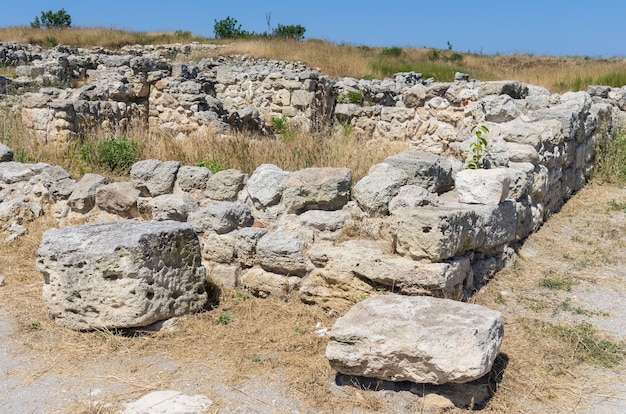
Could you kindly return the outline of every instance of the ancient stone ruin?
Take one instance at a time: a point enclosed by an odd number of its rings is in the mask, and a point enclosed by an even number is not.
[[[173,160],[144,160],[133,165],[128,181],[114,182],[92,173],[77,180],[57,165],[14,163],[11,149],[0,144],[0,230],[8,241],[26,234],[26,223],[49,211],[63,226],[77,217],[96,223],[48,231],[41,242],[37,266],[44,276],[44,299],[57,323],[75,330],[145,326],[167,318],[201,310],[208,300],[207,289],[244,289],[258,296],[295,296],[307,303],[344,313],[330,332],[327,355],[333,367],[341,373],[397,381],[405,380],[438,384],[468,382],[490,371],[503,337],[503,322],[500,314],[462,301],[515,259],[514,247],[534,231],[573,194],[585,185],[593,169],[595,140],[625,121],[626,88],[590,87],[587,92],[552,94],[544,88],[512,81],[478,82],[460,73],[453,83],[442,83],[411,72],[383,80],[330,79],[301,64],[237,56],[189,60],[192,52],[216,46],[190,45],[83,50],[60,46],[48,51],[29,45],[0,44],[0,63],[17,66],[17,79],[0,78],[0,93],[8,94],[4,104],[21,111],[22,119],[45,145],[65,146],[89,128],[124,128],[137,120],[150,127],[168,130],[181,139],[190,139],[209,130],[227,134],[234,129],[272,135],[271,118],[282,117],[308,131],[347,125],[365,142],[400,140],[409,142],[412,149],[387,158],[356,183],[347,168],[311,168],[288,172],[272,164],[260,165],[249,177],[244,171],[228,170],[213,174],[207,168],[181,165]],[[487,169],[464,169],[474,135],[469,131],[478,124],[489,127]],[[62,89],[45,85],[56,85],[81,78],[82,87]],[[359,96],[355,103],[346,96]]]

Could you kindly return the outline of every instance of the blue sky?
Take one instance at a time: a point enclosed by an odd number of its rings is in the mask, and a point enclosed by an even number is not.
[[[299,24],[306,28],[306,37],[356,45],[447,48],[450,41],[455,51],[494,54],[528,53],[538,55],[570,55],[596,57],[626,56],[626,0],[567,1],[538,0],[462,1],[455,0],[439,1],[400,0],[390,1],[341,1],[315,0],[311,1],[195,0],[176,1],[98,0],[20,0],[3,2],[0,17],[0,27],[27,25],[42,11],[64,9],[71,15],[74,26],[96,26],[139,31],[183,30],[212,38],[214,21],[230,16],[238,20],[244,30],[262,32],[267,31],[266,14],[271,13],[271,26]]]

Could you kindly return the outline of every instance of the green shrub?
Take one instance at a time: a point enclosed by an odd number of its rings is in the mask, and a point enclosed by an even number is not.
[[[281,116],[283,117],[272,117],[271,122],[275,132],[278,133],[282,133],[286,131],[288,126],[287,123],[287,119],[285,115]]]
[[[87,142],[80,148],[79,153],[80,158],[89,165],[106,169],[111,172],[128,173],[132,165],[137,161],[138,155],[138,143],[123,137],[119,137],[111,140],[103,141],[95,145],[93,143]]]
[[[391,47],[389,48],[384,48],[381,52],[381,57],[398,57],[402,54],[403,50],[402,48],[398,47]]]
[[[298,25],[284,25],[278,24],[277,28],[274,29],[272,33],[275,37],[293,40],[302,40],[306,31],[305,27]]]
[[[463,60],[463,55],[459,53],[452,53],[449,58],[450,61],[455,61],[459,62]]]
[[[437,49],[433,49],[435,48],[431,49],[430,49],[427,54],[428,60],[432,61],[436,61],[439,60],[440,56],[440,51]]]
[[[215,158],[208,159],[204,158],[202,158],[196,162],[196,166],[208,168],[212,173],[216,173],[225,169],[219,160]]]
[[[215,39],[232,39],[244,37],[249,35],[246,31],[242,30],[241,26],[236,19],[229,16],[224,19],[220,20],[215,20],[214,29]]]
[[[71,27],[71,16],[63,9],[61,9],[56,12],[50,10],[46,12],[41,11],[41,18],[37,17],[30,24],[32,28],[41,28],[42,26],[46,28],[67,28]]]
[[[342,94],[337,97],[337,102],[340,103],[347,103],[358,104],[362,103],[364,97],[362,92],[360,91],[349,91],[349,92]]]

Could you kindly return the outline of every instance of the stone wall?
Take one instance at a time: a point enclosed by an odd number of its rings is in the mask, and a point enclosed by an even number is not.
[[[350,170],[342,168],[317,168],[286,172],[273,165],[262,165],[250,176],[234,169],[213,174],[205,168],[180,165],[172,161],[145,160],[134,165],[128,182],[113,183],[89,173],[77,182],[60,168],[41,164],[0,163],[0,223],[10,239],[24,233],[23,223],[38,216],[47,203],[61,221],[80,216],[94,221],[119,219],[188,221],[199,236],[209,282],[219,288],[245,288],[258,295],[298,295],[303,301],[338,310],[380,290],[460,298],[470,294],[515,257],[513,247],[534,231],[575,192],[584,186],[593,168],[595,138],[623,122],[626,105],[626,88],[592,87],[587,91],[555,95],[542,88],[513,81],[479,82],[459,73],[453,83],[441,83],[414,73],[403,73],[386,80],[329,79],[298,63],[261,60],[241,56],[206,59],[193,63],[181,63],[192,51],[214,46],[195,45],[124,49],[120,53],[59,47],[47,52],[31,47],[1,44],[0,58],[18,63],[18,79],[3,81],[8,89],[14,82],[41,83],[47,77],[62,81],[81,78],[84,86],[63,89],[47,87],[21,95],[22,118],[45,142],[62,144],[76,138],[87,127],[124,128],[136,119],[184,138],[211,131],[226,133],[235,128],[271,134],[271,117],[285,117],[296,126],[311,130],[344,123],[363,140],[408,140],[413,148],[372,167],[366,176],[354,184]],[[474,137],[469,130],[476,125],[488,126],[489,169],[472,171],[462,169]]]

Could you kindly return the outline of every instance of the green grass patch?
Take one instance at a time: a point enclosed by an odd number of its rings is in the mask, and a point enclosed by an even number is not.
[[[595,147],[596,156],[595,161],[594,179],[607,183],[620,185],[626,183],[626,132],[622,131],[615,134],[604,133],[599,135],[596,140]]]
[[[560,290],[571,291],[573,286],[579,282],[571,278],[567,278],[547,276],[540,279],[538,283],[539,286],[542,287],[555,290]]]
[[[621,363],[626,355],[626,349],[623,344],[611,341],[601,337],[593,326],[588,323],[582,323],[573,327],[558,325],[549,325],[547,328],[547,333],[556,338],[566,342],[578,361],[608,368],[613,367]]]
[[[137,161],[139,151],[137,142],[128,139],[124,137],[119,137],[110,140],[102,141],[96,144],[89,142],[84,143],[79,150],[80,159],[92,167],[102,168],[111,172],[115,172],[127,174],[130,170],[131,166]]]

